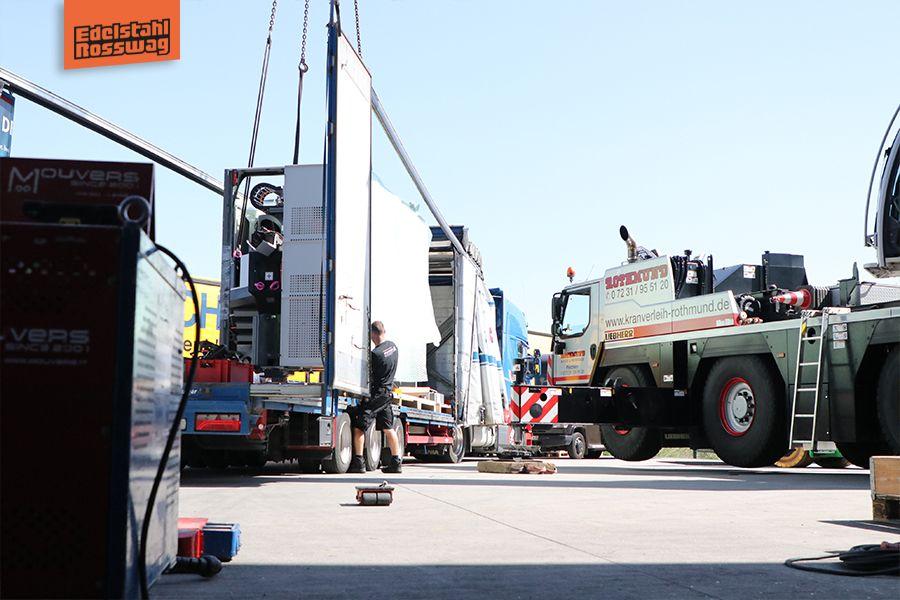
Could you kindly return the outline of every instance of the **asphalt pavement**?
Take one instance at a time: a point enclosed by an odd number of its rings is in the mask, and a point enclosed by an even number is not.
[[[474,459],[456,465],[407,462],[401,475],[304,475],[294,467],[271,464],[261,471],[185,471],[179,498],[181,515],[241,524],[243,545],[238,556],[211,580],[191,575],[166,575],[150,590],[155,598],[625,598],[900,598],[900,579],[885,577],[843,577],[797,571],[782,565],[786,558],[819,555],[861,544],[900,540],[900,528],[872,522],[868,472],[858,469],[738,469],[711,460],[659,459],[636,464],[605,458],[579,461],[551,459],[560,469],[555,475],[503,475],[478,473]],[[397,487],[390,507],[361,507],[355,503],[355,486],[386,480]]]

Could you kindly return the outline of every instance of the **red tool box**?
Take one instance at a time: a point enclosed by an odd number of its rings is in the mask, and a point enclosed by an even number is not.
[[[220,383],[247,383],[252,381],[253,373],[252,365],[231,360],[221,359],[206,360],[200,359],[193,382]],[[185,358],[185,376],[186,378],[192,361]]]
[[[178,548],[177,555],[183,557],[194,558],[198,558],[202,556],[204,552],[203,535],[203,528],[209,519],[201,518],[178,518]]]

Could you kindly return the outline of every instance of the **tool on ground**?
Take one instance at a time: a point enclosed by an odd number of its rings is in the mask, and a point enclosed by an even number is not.
[[[365,506],[387,506],[391,504],[393,500],[393,486],[388,485],[386,480],[379,485],[361,486],[356,487],[357,492],[356,497],[359,504]]]

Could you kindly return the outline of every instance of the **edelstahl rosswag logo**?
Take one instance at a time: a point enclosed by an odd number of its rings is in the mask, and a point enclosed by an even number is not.
[[[65,0],[65,69],[168,60],[176,60],[180,57],[179,46],[179,25],[180,9],[179,0],[149,0],[125,2],[114,2],[107,0]]]
[[[75,60],[93,58],[150,53],[165,56],[171,52],[171,19],[156,19],[146,22],[115,23],[110,25],[99,24],[78,26],[74,28],[75,41],[73,51]]]

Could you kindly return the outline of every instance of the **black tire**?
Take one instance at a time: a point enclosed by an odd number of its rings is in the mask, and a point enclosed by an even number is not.
[[[567,448],[567,452],[570,458],[579,460],[585,458],[586,452],[586,442],[584,436],[581,432],[577,431],[573,433],[571,441]]]
[[[882,442],[835,442],[838,449],[844,458],[852,464],[864,469],[869,469],[871,456],[885,455],[888,451],[886,445]]]
[[[336,417],[333,432],[334,447],[332,453],[322,461],[322,467],[327,473],[336,474],[342,474],[347,472],[352,456],[352,427],[349,417],[345,412]]]
[[[401,460],[405,453],[405,440],[403,424],[400,418],[395,416],[393,426],[392,428],[397,435]],[[392,457],[390,447],[386,442],[383,445],[381,456],[381,460],[382,464],[388,464]]]
[[[820,456],[813,459],[817,465],[823,468],[837,469],[844,468],[850,465],[849,461],[843,457],[839,456]]]
[[[703,421],[706,435],[713,449],[720,459],[733,466],[749,468],[771,466],[789,450],[786,431],[783,386],[779,377],[762,358],[755,356],[738,356],[719,359],[711,369],[703,391]],[[744,414],[737,414],[740,404]]]
[[[611,425],[601,425],[601,436],[607,451],[617,459],[628,461],[639,461],[648,460],[656,456],[662,448],[663,442],[663,436],[660,430],[646,427],[636,427],[628,429],[618,429]],[[632,387],[653,387],[655,384],[652,378],[643,368],[625,366],[612,369],[608,374],[606,380],[607,384],[612,384],[617,378],[621,385]]]
[[[451,432],[453,442],[447,446],[443,453],[438,457],[441,462],[455,464],[461,462],[465,456],[466,446],[466,441],[464,433],[461,427],[454,425]]]
[[[383,438],[382,433],[375,428],[374,421],[365,433],[363,455],[367,471],[374,471],[380,466],[383,443]]]
[[[900,347],[895,347],[889,353],[881,369],[876,395],[877,412],[883,438],[892,454],[900,454]]]

